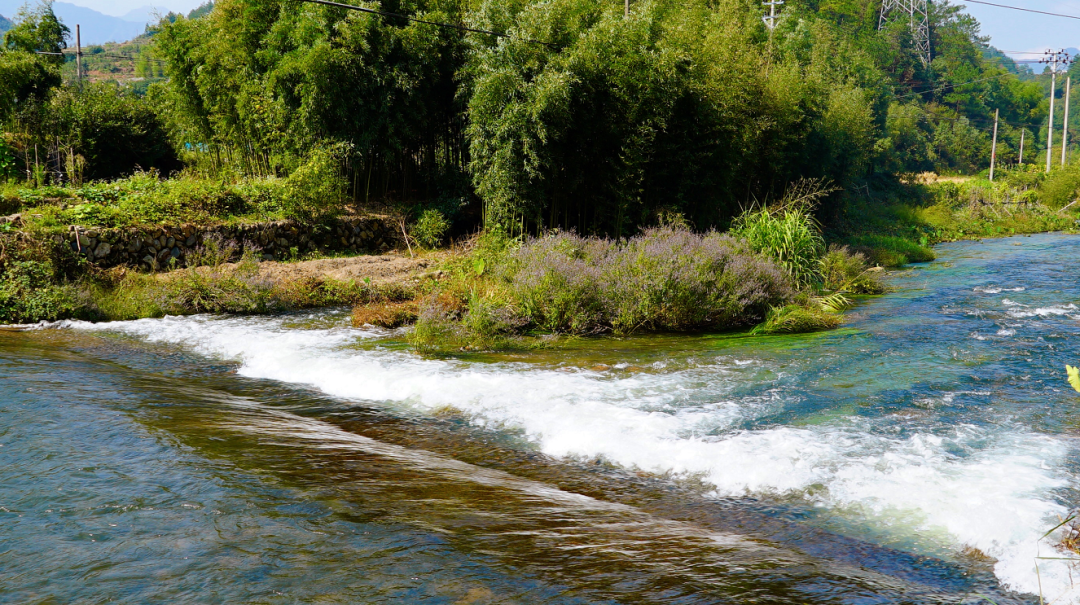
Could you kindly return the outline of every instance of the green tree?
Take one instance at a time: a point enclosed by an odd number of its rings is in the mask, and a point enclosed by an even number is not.
[[[62,53],[71,32],[54,14],[51,0],[42,0],[35,8],[23,7],[16,15],[16,25],[4,33],[3,46],[6,50],[33,53],[50,53],[42,56],[44,61],[57,66],[62,65],[65,60]]]

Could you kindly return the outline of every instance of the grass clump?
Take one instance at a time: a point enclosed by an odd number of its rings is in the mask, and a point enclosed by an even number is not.
[[[755,326],[751,333],[757,335],[786,334],[806,333],[834,329],[841,324],[841,311],[850,305],[849,300],[839,293],[823,296],[817,296],[803,293],[793,303],[771,308],[762,323]]]
[[[393,329],[416,322],[418,315],[418,304],[414,301],[393,302],[385,301],[355,306],[352,313],[352,322],[355,327],[360,327],[368,325]]]
[[[854,294],[883,294],[886,290],[882,277],[882,270],[878,267],[871,267],[865,255],[859,252],[853,252],[846,246],[839,246],[834,244],[829,246],[828,250],[820,261],[820,273],[824,289],[836,292],[844,292]]]
[[[764,322],[755,327],[752,333],[763,335],[805,333],[833,329],[839,326],[841,320],[838,314],[810,305],[791,304],[770,309]]]
[[[415,222],[409,227],[410,234],[423,248],[433,249],[442,244],[451,225],[443,213],[436,209],[427,209],[422,212]]]
[[[816,263],[824,251],[824,241],[812,215],[806,208],[788,206],[772,209],[766,207],[741,214],[732,224],[731,233],[737,237],[744,239],[754,251],[767,255],[781,266],[801,285],[809,285],[817,279]]]

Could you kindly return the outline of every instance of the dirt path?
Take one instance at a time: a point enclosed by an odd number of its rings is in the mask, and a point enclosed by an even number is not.
[[[314,277],[323,277],[337,280],[362,282],[369,278],[372,284],[402,283],[431,271],[451,253],[443,251],[426,253],[422,256],[413,257],[395,251],[386,254],[378,255],[363,255],[352,257],[328,258],[294,262],[264,261],[259,263],[259,275],[279,283]],[[181,269],[180,271],[158,274],[165,280],[191,269]],[[223,266],[227,271],[238,268],[238,263],[229,263]],[[210,268],[199,267],[196,271],[204,271]]]
[[[352,280],[360,282],[368,278],[374,283],[392,283],[401,282],[431,270],[440,259],[432,255],[413,258],[395,252],[383,255],[366,255],[353,257],[320,259],[296,262],[276,262],[272,261],[260,263],[260,274],[276,281],[289,281],[309,277],[326,277],[342,281]]]

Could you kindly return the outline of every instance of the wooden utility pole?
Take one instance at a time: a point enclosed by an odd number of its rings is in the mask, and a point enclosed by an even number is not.
[[[1063,122],[1062,148],[1061,159],[1061,165],[1065,166],[1066,162],[1067,140],[1067,134],[1069,123],[1069,106],[1071,82],[1071,75],[1067,79],[1065,97],[1065,106]]]
[[[624,7],[624,17],[629,17],[630,5],[630,0],[625,0]]]
[[[78,85],[81,89],[83,76],[82,69],[82,62],[81,39],[80,25],[76,23],[76,65]]]
[[[993,132],[992,145],[991,162],[990,164],[989,179],[992,183],[994,176],[994,171],[996,156],[996,143],[998,128],[999,109],[995,109],[995,119]]]
[[[1018,165],[1022,165],[1023,153],[1024,145],[1024,141],[1026,129],[1022,128],[1021,133],[1021,137],[1019,151],[1019,156]]]

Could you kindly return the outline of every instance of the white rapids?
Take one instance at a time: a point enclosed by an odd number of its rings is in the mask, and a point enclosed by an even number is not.
[[[995,572],[1005,586],[1030,594],[1040,590],[1034,567],[1038,538],[1068,512],[1052,495],[1070,482],[1062,466],[1069,449],[1063,439],[1034,433],[1020,426],[988,428],[962,424],[934,432],[901,434],[888,430],[897,417],[871,419],[840,415],[815,424],[774,426],[750,430],[740,428],[745,421],[783,410],[791,401],[780,387],[752,397],[735,395],[737,382],[761,373],[754,360],[718,357],[672,370],[662,368],[636,374],[541,368],[522,363],[488,363],[427,359],[405,352],[355,346],[357,342],[386,334],[356,328],[290,329],[283,318],[217,318],[198,316],[100,324],[70,322],[73,329],[118,332],[148,341],[176,345],[195,353],[239,362],[240,375],[314,387],[334,397],[429,413],[451,406],[483,426],[518,430],[541,451],[554,456],[601,458],[625,467],[675,475],[693,475],[715,487],[716,495],[775,494],[804,498],[892,534],[906,536],[930,550],[947,548],[957,552],[974,547],[997,560]],[[1040,567],[1043,595],[1079,603],[1066,562],[1042,561]],[[1009,306],[1016,315],[1057,311]],[[1041,554],[1056,556],[1044,543]]]

